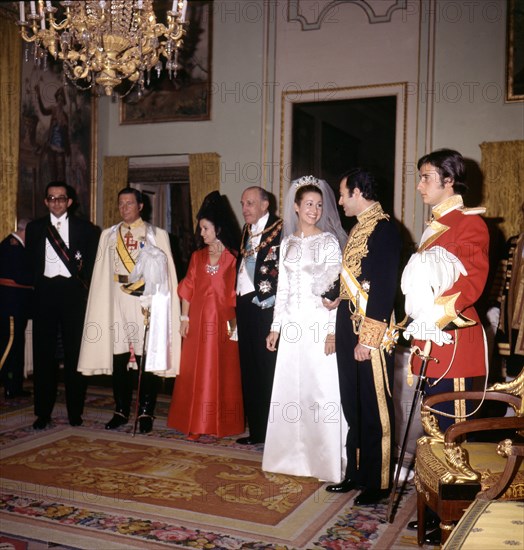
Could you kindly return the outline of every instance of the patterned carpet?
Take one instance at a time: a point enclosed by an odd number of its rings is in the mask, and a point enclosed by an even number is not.
[[[393,524],[385,522],[386,504],[362,507],[352,506],[356,491],[343,495],[333,495],[325,491],[322,484],[310,478],[268,474],[261,471],[262,446],[247,448],[237,445],[234,438],[215,439],[209,436],[193,443],[164,425],[170,398],[161,397],[152,434],[132,436],[131,423],[111,433],[102,428],[110,416],[112,398],[106,388],[90,387],[83,426],[74,429],[68,425],[61,394],[50,428],[36,433],[32,428],[33,417],[31,399],[1,402],[0,465],[1,478],[0,517],[1,527],[0,548],[38,549],[49,541],[56,548],[110,549],[115,548],[286,549],[347,548],[369,549],[394,548],[399,550],[416,548],[415,534],[404,527],[415,514],[415,494],[412,485],[406,488]]]

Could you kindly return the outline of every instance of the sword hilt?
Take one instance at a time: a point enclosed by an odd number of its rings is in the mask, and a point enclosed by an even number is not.
[[[424,349],[422,352],[418,346],[414,346],[412,353],[420,357],[421,360],[426,362],[433,361],[439,363],[439,359],[430,355],[432,340],[427,340],[424,347]]]

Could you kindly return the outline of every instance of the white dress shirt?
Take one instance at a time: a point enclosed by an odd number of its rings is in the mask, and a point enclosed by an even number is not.
[[[52,246],[48,239],[46,237],[46,252],[44,276],[50,278],[61,276],[66,278],[70,278],[71,274]],[[60,218],[56,218],[53,214],[50,214],[52,225],[56,227],[59,234],[67,246],[69,247],[69,226],[67,213]]]
[[[237,279],[237,294],[241,296],[255,291],[254,285],[250,278],[244,265],[246,259],[242,258],[241,264]],[[256,224],[252,224],[250,228],[253,236],[251,239],[251,247],[255,248],[259,245],[262,238],[262,233],[269,219],[269,212],[259,219]],[[247,245],[247,239],[245,245]]]

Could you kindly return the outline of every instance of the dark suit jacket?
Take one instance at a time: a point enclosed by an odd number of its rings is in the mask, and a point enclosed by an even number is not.
[[[27,250],[11,233],[0,244],[0,278],[10,280],[15,284],[20,286],[8,286],[0,283],[0,315],[13,315],[27,318],[30,314],[31,303],[33,296],[33,291],[30,287],[33,283]]]
[[[69,249],[75,259],[78,269],[78,277],[89,285],[96,257],[100,230],[89,221],[69,215]],[[34,285],[37,289],[44,276],[46,247],[47,227],[50,222],[50,216],[48,215],[28,224],[26,231],[26,247],[30,260],[33,273]]]
[[[263,244],[258,251],[256,259],[254,279],[254,283],[256,295],[261,302],[276,294],[278,277],[278,266],[280,249],[281,233],[281,224],[261,236],[261,242]],[[245,248],[249,236],[246,224],[243,229],[241,244],[241,250]],[[268,228],[280,219],[271,214],[265,227]],[[240,267],[242,259],[242,254],[240,254],[237,261],[237,271]]]

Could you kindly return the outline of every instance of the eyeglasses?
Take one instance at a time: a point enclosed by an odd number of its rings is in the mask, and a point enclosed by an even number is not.
[[[56,202],[61,203],[65,203],[68,201],[68,197],[66,196],[57,196],[59,197],[51,196],[51,195],[46,197],[46,200],[51,203],[55,203]]]

